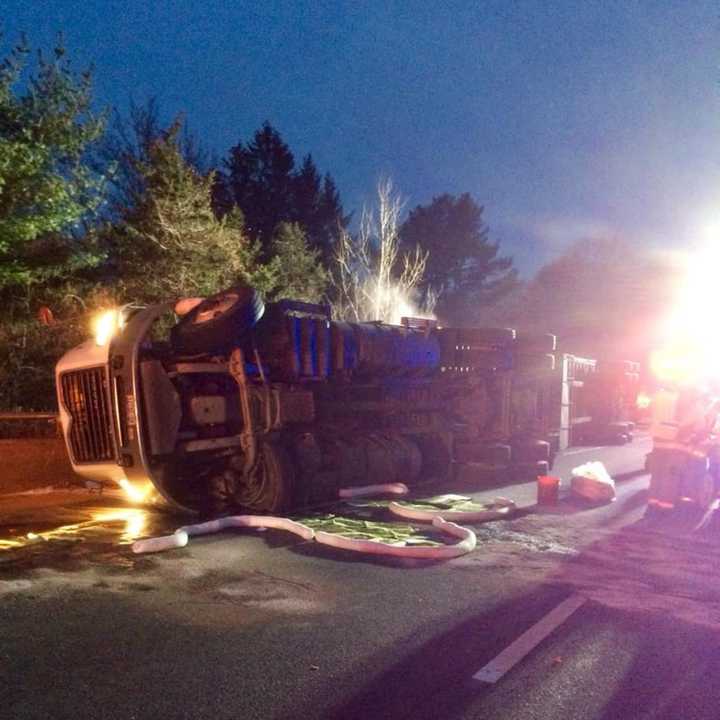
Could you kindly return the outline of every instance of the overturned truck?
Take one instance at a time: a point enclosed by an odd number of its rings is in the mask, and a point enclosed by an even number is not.
[[[255,512],[283,512],[336,498],[340,488],[377,483],[440,484],[448,481],[486,487],[547,474],[557,442],[559,419],[553,411],[554,335],[522,335],[508,328],[445,328],[427,320],[405,319],[399,327],[376,322],[350,323],[332,321],[328,307],[287,300],[265,306],[252,288],[238,286],[205,299],[179,318],[171,302],[115,315],[114,331],[86,342],[67,353],[57,364],[57,387],[62,427],[75,472],[95,481],[119,484],[138,499],[157,494],[173,507],[188,511],[217,512],[234,505]]]

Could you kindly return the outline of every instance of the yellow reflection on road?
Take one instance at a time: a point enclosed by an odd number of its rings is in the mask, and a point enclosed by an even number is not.
[[[141,503],[147,500],[153,489],[152,483],[148,480],[143,483],[134,482],[132,483],[125,478],[118,480],[118,483],[130,501],[135,504]]]
[[[38,533],[30,532],[23,536],[9,539],[0,539],[0,551],[12,549],[50,540],[69,540],[76,539],[84,533],[108,532],[107,525],[117,523],[124,523],[123,531],[118,540],[120,544],[130,543],[144,534],[147,524],[147,511],[141,508],[120,508],[118,509],[105,509],[90,512],[92,520],[60,526],[51,530]]]
[[[138,508],[123,508],[119,509],[105,510],[93,513],[94,522],[103,524],[117,522],[125,522],[124,531],[120,538],[121,542],[132,542],[143,534],[147,524],[147,513],[144,509]]]
[[[0,550],[6,550],[18,547],[20,547],[25,544],[22,540],[10,539],[0,539]]]

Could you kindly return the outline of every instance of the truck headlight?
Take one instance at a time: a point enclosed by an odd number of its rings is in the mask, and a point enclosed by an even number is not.
[[[93,321],[93,332],[97,346],[105,346],[115,334],[121,330],[124,324],[124,319],[120,309],[111,309],[98,314]]]

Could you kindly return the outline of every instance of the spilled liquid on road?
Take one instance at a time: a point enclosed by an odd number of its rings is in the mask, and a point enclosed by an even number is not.
[[[131,545],[138,538],[150,535],[167,533],[177,526],[180,519],[151,506],[131,506],[112,498],[96,498],[78,502],[76,497],[66,502],[28,509],[6,510],[0,522],[0,575],[15,574],[28,569],[43,568],[77,569],[88,562],[101,562],[105,565],[126,566],[133,564]]]
[[[39,532],[29,531],[25,535],[12,538],[0,538],[0,550],[4,550],[16,548],[45,541],[58,540],[82,540],[84,532],[90,534],[99,532],[117,536],[117,544],[127,544],[142,536],[148,523],[148,511],[139,508],[103,509],[89,511],[92,519],[81,522],[59,526],[50,530]],[[123,529],[118,534],[119,527]]]

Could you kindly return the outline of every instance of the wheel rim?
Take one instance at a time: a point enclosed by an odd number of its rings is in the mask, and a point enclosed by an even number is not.
[[[237,303],[239,296],[235,293],[227,293],[217,298],[206,300],[207,307],[201,311],[197,313],[193,319],[193,324],[201,324],[209,321],[223,314],[233,307]]]
[[[236,491],[235,500],[239,505],[255,511],[266,511],[273,512],[281,509],[284,493],[284,486],[282,469],[278,458],[273,456],[276,451],[265,446],[262,450],[260,457],[256,466],[250,474],[243,476]]]

